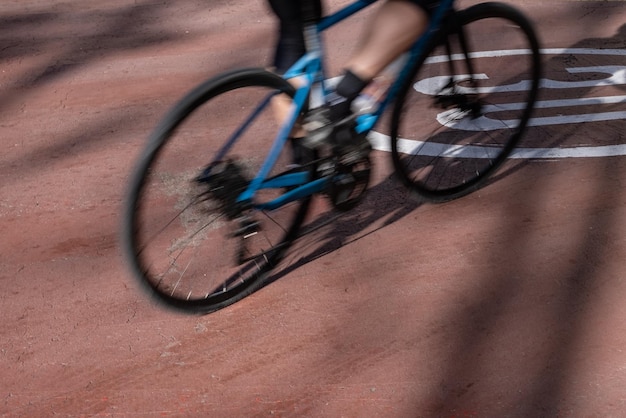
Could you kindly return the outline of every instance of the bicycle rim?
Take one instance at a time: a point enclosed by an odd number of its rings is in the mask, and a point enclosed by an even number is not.
[[[530,23],[518,12],[509,6],[493,3],[484,3],[458,13],[456,23],[443,30],[439,39],[430,45],[423,61],[405,87],[392,116],[392,154],[397,173],[404,183],[420,195],[432,201],[445,201],[462,196],[478,188],[483,182],[506,158],[514,148],[526,128],[536,99],[540,74],[539,47]]]
[[[294,238],[307,210],[309,199],[291,203],[273,211],[250,210],[248,216],[260,225],[242,246],[243,238],[236,232],[241,226],[237,217],[229,213],[229,204],[248,184],[262,164],[279,128],[269,97],[278,92],[283,92],[283,98],[293,96],[293,88],[281,78],[262,70],[252,69],[233,72],[203,84],[190,93],[164,120],[153,134],[132,178],[123,233],[128,257],[135,276],[160,301],[171,307],[194,313],[208,313],[232,304],[261,287],[266,273],[277,265]],[[208,186],[197,180],[221,149],[224,153],[219,159],[237,167],[237,174],[231,173]],[[270,176],[293,169],[294,155],[287,145],[282,152]],[[259,193],[254,202],[268,201],[284,193],[283,189],[268,189]],[[231,147],[222,148],[251,114],[255,115]],[[265,103],[256,114],[259,103]]]

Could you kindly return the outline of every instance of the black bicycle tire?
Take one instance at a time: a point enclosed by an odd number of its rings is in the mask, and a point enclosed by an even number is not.
[[[416,63],[400,89],[400,93],[396,99],[391,119],[391,148],[392,158],[396,174],[404,185],[428,201],[435,202],[446,202],[466,195],[480,188],[484,183],[502,164],[511,153],[525,132],[537,99],[542,69],[539,42],[533,26],[529,19],[517,9],[507,4],[496,2],[489,2],[479,4],[457,12],[432,38],[420,60]],[[515,133],[513,133],[500,154],[493,162],[491,166],[469,182],[444,190],[434,190],[426,188],[410,179],[404,170],[398,150],[398,134],[403,105],[415,75],[436,47],[440,46],[450,32],[454,31],[458,24],[462,26],[487,18],[501,18],[511,21],[520,27],[526,38],[532,54],[532,85],[528,95],[527,105]]]
[[[169,308],[193,314],[205,314],[216,311],[232,304],[253,293],[263,286],[266,276],[281,259],[298,234],[299,227],[304,220],[310,204],[310,197],[299,201],[300,205],[297,214],[282,241],[267,259],[266,263],[256,271],[241,285],[214,298],[187,300],[173,297],[160,291],[146,275],[146,270],[137,254],[138,243],[136,239],[137,211],[147,171],[158,158],[159,152],[171,137],[181,123],[197,108],[218,95],[242,87],[258,86],[276,89],[292,97],[296,94],[294,87],[284,79],[277,75],[260,68],[246,68],[229,72],[208,80],[194,88],[168,112],[150,136],[145,149],[141,155],[130,178],[128,191],[126,197],[121,237],[125,257],[132,273],[143,289],[149,293],[153,299]]]

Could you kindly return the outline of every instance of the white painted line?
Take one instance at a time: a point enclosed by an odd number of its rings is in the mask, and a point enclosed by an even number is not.
[[[554,159],[577,158],[593,158],[617,156],[626,156],[626,144],[617,145],[552,148],[516,148],[508,158],[517,159]],[[439,143],[430,143],[414,140],[402,139],[397,142],[400,152],[413,155],[438,156],[445,155],[463,158],[494,158],[496,148],[491,147],[469,146],[450,146]],[[390,153],[391,147],[390,137],[378,132],[371,132],[368,137],[374,149]]]
[[[509,158],[526,159],[594,158],[626,155],[626,143],[616,145],[568,147],[560,148],[517,148]],[[446,155],[467,158],[493,158],[496,148],[484,146],[451,146],[444,144],[405,139],[400,139],[397,144],[400,151],[408,154],[434,156]],[[573,82],[565,82],[547,79],[541,79],[541,89],[572,89],[621,85],[626,85],[626,66],[612,66],[581,67],[565,68],[571,74],[604,73],[610,76],[601,80],[585,80]],[[626,110],[583,114],[560,115],[549,117],[535,117],[529,121],[528,126],[546,126],[615,120],[626,120]],[[437,119],[441,125],[459,130],[474,131],[486,131],[502,129],[503,126],[516,125],[516,120],[494,120],[485,116],[466,122],[467,118],[456,120],[453,110],[438,115]],[[573,99],[537,101],[536,109],[546,109],[563,108],[563,113],[568,113],[566,109],[592,105],[621,104],[626,102],[626,95],[605,97],[588,97]],[[626,49],[549,48],[540,50],[542,55],[577,55],[626,56]],[[437,94],[432,91],[439,91],[443,82],[447,83],[448,77],[434,77],[418,81],[415,85],[415,89],[424,94]],[[470,54],[474,58],[489,58],[507,56],[529,55],[530,51],[526,49],[513,50],[481,51]],[[374,149],[390,152],[390,137],[377,132],[371,132],[369,138]],[[523,80],[515,84],[490,88],[484,88],[483,92],[518,91],[526,90],[531,83]],[[489,105],[484,108],[486,114],[510,110],[519,110],[523,103],[507,103],[498,105]],[[424,64],[447,62],[448,56],[430,57]],[[474,74],[475,78],[488,79],[487,74]],[[463,54],[454,54],[452,60],[464,59]]]

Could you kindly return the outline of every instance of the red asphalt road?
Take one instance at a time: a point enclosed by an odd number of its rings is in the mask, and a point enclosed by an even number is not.
[[[331,252],[298,266],[267,287],[230,308],[202,317],[183,316],[155,305],[140,292],[123,264],[117,238],[126,178],[152,127],[172,104],[196,83],[229,68],[266,64],[271,53],[273,22],[262,1],[77,1],[5,0],[0,5],[0,133],[3,146],[0,162],[0,268],[2,321],[0,327],[0,415],[8,417],[91,416],[116,417],[196,416],[209,417],[621,417],[626,409],[626,287],[624,263],[626,252],[626,157],[515,160],[502,170],[491,185],[463,199],[443,205],[418,204],[408,199],[400,185],[387,180],[391,171],[388,153],[375,152],[375,182],[365,202],[341,221],[357,227],[358,233],[335,243]],[[625,2],[512,0],[534,19],[545,48],[626,49]],[[526,145],[556,147],[623,145],[624,120],[531,128]],[[546,57],[546,78],[557,79],[566,66],[626,65],[626,58],[569,54]],[[365,14],[334,30],[328,43],[334,72],[353,45]],[[572,97],[624,94],[625,86],[608,89],[579,89]],[[605,111],[625,111],[625,102],[608,105]],[[460,0],[461,7],[477,2]]]

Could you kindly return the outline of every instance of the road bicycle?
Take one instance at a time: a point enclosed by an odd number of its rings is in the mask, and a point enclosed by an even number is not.
[[[165,116],[150,137],[131,177],[123,228],[123,241],[131,270],[148,291],[167,306],[187,312],[205,314],[235,303],[262,287],[294,241],[302,238],[301,228],[312,205],[313,197],[323,196],[333,211],[348,211],[360,202],[370,183],[371,163],[369,156],[346,160],[332,147],[309,148],[289,138],[293,128],[315,110],[323,107],[333,84],[324,70],[323,32],[373,4],[377,0],[357,0],[318,21],[306,25],[307,52],[283,77],[261,68],[240,69],[214,77],[193,89]],[[437,202],[458,198],[478,189],[509,155],[526,129],[536,99],[541,72],[539,44],[531,23],[522,13],[507,4],[484,3],[456,11],[453,0],[442,0],[430,21],[429,28],[408,52],[404,63],[378,106],[341,122],[356,134],[368,135],[377,150],[390,151],[397,178],[413,192],[427,200]],[[290,112],[282,121],[274,114],[273,102],[288,99]]]

